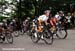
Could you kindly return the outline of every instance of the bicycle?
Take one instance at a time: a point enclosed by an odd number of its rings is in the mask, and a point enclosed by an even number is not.
[[[5,40],[9,41],[7,42],[11,44],[13,43],[13,37],[11,33],[8,29],[3,29],[5,30],[2,30],[0,38],[0,40],[4,38],[4,40]]]
[[[39,30],[37,29],[37,25],[35,24],[36,25],[32,27],[34,27],[31,31],[31,39],[34,43],[38,43],[41,39],[42,40],[47,44],[51,45],[53,42],[53,33],[50,33],[52,32],[45,27],[46,26],[40,26],[44,29],[40,32],[36,30]]]
[[[56,30],[57,28],[56,32],[56,36],[60,39],[66,39],[68,34],[66,27],[65,26],[67,25],[63,25],[66,23],[60,23],[62,24],[59,23],[57,27],[56,25]]]

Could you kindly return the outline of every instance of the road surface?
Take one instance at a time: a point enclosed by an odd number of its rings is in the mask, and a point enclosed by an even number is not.
[[[57,38],[55,39],[53,44],[52,45],[48,45],[46,44],[42,41],[40,41],[40,42],[36,44],[32,42],[29,36],[25,35],[17,37],[14,37],[14,43],[12,44],[8,44],[7,42],[3,43],[0,43],[0,51],[75,51],[75,30],[68,30],[68,37],[66,39],[62,40]]]

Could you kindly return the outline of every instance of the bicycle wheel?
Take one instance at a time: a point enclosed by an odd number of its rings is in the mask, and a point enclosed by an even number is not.
[[[19,35],[19,31],[14,31],[13,33],[15,37],[18,37]]]
[[[10,33],[6,34],[6,36],[5,36],[8,42],[8,43],[12,44],[13,42],[13,38],[12,34],[8,34]]]
[[[30,33],[33,34],[31,36],[31,40],[35,43],[39,43],[37,42],[41,39],[39,37],[38,39],[38,34],[39,33],[35,32]]]
[[[53,44],[53,34],[49,32],[45,32],[44,39],[42,40],[44,40],[46,44],[50,45]]]
[[[56,35],[59,39],[66,39],[67,35],[68,35],[67,30],[63,29],[59,29],[61,30],[57,30]]]

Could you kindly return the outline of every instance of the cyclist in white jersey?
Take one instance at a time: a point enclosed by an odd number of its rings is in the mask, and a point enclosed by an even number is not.
[[[43,22],[47,25],[48,24],[47,21],[49,17],[50,13],[50,10],[46,10],[45,12],[44,10],[44,14],[40,16],[39,16],[38,20]]]
[[[42,32],[43,27],[44,27],[45,30],[45,28],[43,25],[42,27],[42,23],[44,23],[46,26],[47,27],[48,26],[48,22],[47,21],[50,15],[50,10],[46,10],[46,12],[45,10],[43,15],[39,16],[38,20],[39,22],[38,31],[41,32]],[[41,37],[43,40],[43,35]]]

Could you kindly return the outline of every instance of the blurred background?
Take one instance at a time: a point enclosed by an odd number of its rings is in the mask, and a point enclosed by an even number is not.
[[[4,20],[2,19],[7,19],[12,20],[10,19],[17,18],[18,20],[22,20],[27,18],[26,17],[34,18],[36,15],[37,17],[42,14],[44,10],[48,9],[51,10],[52,14],[57,14],[55,13],[61,10],[63,11],[66,16],[68,12],[69,13],[71,14],[72,17],[72,15],[75,16],[75,0],[0,0],[0,21]]]

